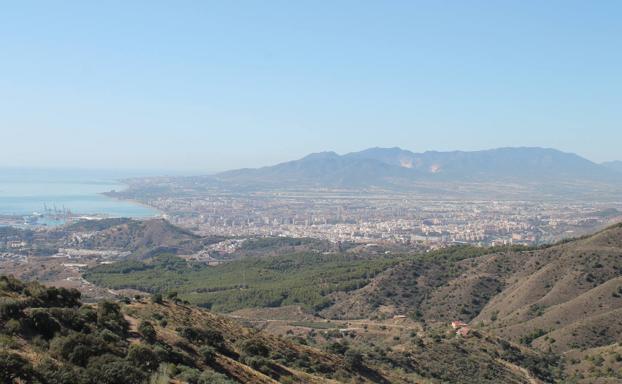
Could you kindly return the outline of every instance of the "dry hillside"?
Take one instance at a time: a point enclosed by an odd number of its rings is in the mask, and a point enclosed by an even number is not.
[[[324,315],[335,318],[389,317],[398,314],[406,314],[430,324],[458,319],[493,330],[500,336],[534,345],[540,349],[561,352],[578,347],[597,347],[621,340],[622,326],[622,225],[616,225],[593,235],[536,250],[496,252],[462,259],[452,263],[439,258],[407,261],[380,274],[366,287],[337,298],[336,304],[324,311]]]

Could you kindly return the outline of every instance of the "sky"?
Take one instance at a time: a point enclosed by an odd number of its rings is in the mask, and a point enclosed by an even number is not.
[[[309,153],[329,150],[344,153],[377,146],[397,146],[417,152],[429,150],[473,150],[511,146],[542,146],[577,153],[597,162],[622,159],[622,1],[431,1],[267,1],[19,1],[3,1],[0,10],[0,167],[51,167],[174,170],[198,173],[266,165],[301,157]]]

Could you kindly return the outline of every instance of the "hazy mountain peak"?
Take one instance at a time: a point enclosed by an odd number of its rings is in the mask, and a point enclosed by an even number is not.
[[[386,148],[374,147],[359,151],[340,155],[332,151],[313,153],[300,159],[258,169],[230,171],[216,175],[220,180],[250,187],[254,185],[287,187],[291,185],[327,188],[351,188],[384,187],[404,189],[413,188],[423,182],[447,183],[508,182],[535,185],[540,184],[557,185],[561,182],[574,185],[578,183],[595,182],[621,184],[622,178],[619,174],[608,167],[594,163],[578,155],[549,148],[529,147],[509,147],[475,151],[428,151],[421,153],[416,153],[397,147]]]
[[[622,173],[622,161],[608,161],[610,162],[605,162],[601,164],[603,166],[609,169],[617,172]]]
[[[335,159],[340,157],[336,152],[332,151],[321,151],[323,152],[312,153],[302,158],[301,160],[318,160]]]

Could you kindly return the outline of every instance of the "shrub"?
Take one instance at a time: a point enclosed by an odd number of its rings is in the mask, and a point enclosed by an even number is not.
[[[39,364],[35,368],[38,378],[43,382],[47,384],[90,384],[91,382],[84,370],[76,369],[69,365],[59,365],[53,359],[46,358]]]
[[[205,363],[208,364],[212,363],[214,359],[216,352],[214,348],[210,346],[202,346],[199,350],[199,352]]]
[[[194,351],[193,344],[190,343],[186,340],[176,340],[173,345],[178,348],[185,352],[190,354],[194,353]]]
[[[170,350],[170,346],[166,345],[158,345],[154,346],[153,351],[160,362],[166,362],[171,361],[169,356],[171,351]]]
[[[23,358],[18,354],[6,351],[0,351],[0,382],[5,383],[12,383],[19,379],[25,382],[30,382],[33,373],[32,366]]]
[[[214,347],[220,349],[224,348],[224,338],[221,333],[215,330],[209,329],[202,329],[194,327],[183,327],[178,331],[181,336],[194,343],[205,343]]]
[[[157,304],[162,304],[163,302],[163,298],[161,293],[156,293],[152,295],[151,298],[152,303]]]
[[[211,371],[204,371],[200,376],[197,384],[233,384],[238,383],[230,379],[226,376],[222,374]]]
[[[130,346],[127,356],[127,360],[146,370],[153,371],[157,368],[159,364],[159,360],[156,354],[149,346],[141,344],[134,344]]]
[[[493,322],[497,320],[498,319],[498,315],[499,311],[497,310],[496,310],[491,313],[490,320]]]
[[[98,337],[105,341],[107,343],[116,343],[120,341],[121,339],[118,335],[111,331],[107,329],[103,329],[97,333]]]
[[[7,321],[6,322],[3,327],[2,332],[8,335],[16,335],[20,333],[21,333],[22,327],[21,323],[17,320],[15,319],[11,319]]]
[[[254,369],[263,373],[269,375],[272,369],[272,365],[271,361],[263,357],[256,357],[247,357],[243,359],[243,362]]]
[[[119,305],[109,301],[103,301],[98,304],[97,313],[97,324],[102,327],[106,328],[119,335],[125,336],[130,326],[121,313]]]
[[[178,368],[182,369],[181,370],[181,373],[177,375],[177,379],[178,378],[189,384],[196,384],[199,382],[200,376],[200,371],[196,369],[188,367],[182,367],[184,366]]]
[[[201,330],[198,329],[193,327],[184,327],[178,330],[179,335],[186,339],[190,341],[196,342],[197,341],[201,341]]]
[[[28,326],[33,330],[39,334],[44,338],[48,340],[54,337],[55,333],[60,331],[61,327],[59,323],[48,313],[43,311],[35,310],[30,315],[27,319]]]
[[[170,362],[176,364],[187,365],[189,366],[194,365],[194,360],[189,354],[185,353],[182,351],[176,350],[171,348],[169,352],[168,351],[167,360],[165,361]]]
[[[0,334],[0,349],[17,349],[19,346],[19,344],[12,336],[8,335]]]
[[[532,341],[540,337],[545,335],[547,332],[542,329],[536,329],[538,330],[534,330],[531,334],[524,335],[520,338],[520,342],[523,344],[527,345],[531,345]]]
[[[202,337],[205,342],[214,347],[220,349],[224,348],[224,338],[220,332],[212,329],[205,329],[202,333]]]
[[[86,331],[87,327],[83,312],[74,308],[50,308],[46,311],[53,317],[61,324],[66,327],[76,331]]]
[[[13,276],[12,275],[6,276],[2,275],[4,276],[0,276],[0,290],[10,292],[21,293],[25,288],[25,284]]]
[[[167,294],[167,298],[170,300],[176,301],[178,297],[178,293],[176,291],[172,291]]]
[[[70,289],[53,287],[46,287],[39,284],[29,284],[25,291],[26,294],[36,300],[40,306],[49,307],[65,307],[69,308],[74,307],[78,307],[80,304],[81,293],[77,290],[73,288]]]
[[[240,348],[243,354],[251,356],[258,356],[267,357],[269,354],[269,349],[261,340],[257,339],[249,339],[240,343]]]
[[[143,320],[138,326],[138,330],[143,337],[149,342],[153,342],[156,338],[157,334],[156,331],[151,322]]]
[[[363,365],[363,359],[362,354],[358,351],[351,349],[350,349],[345,352],[344,361],[346,366],[351,369],[358,369],[362,367]]]
[[[41,335],[37,335],[32,338],[31,342],[33,346],[41,350],[46,350],[49,348],[49,344],[47,340],[43,337]]]
[[[348,349],[348,346],[344,344],[336,342],[335,342],[326,346],[326,350],[329,352],[336,354],[345,354]]]
[[[107,355],[99,358],[93,359],[93,361],[89,366],[87,372],[92,383],[103,384],[143,384],[147,378],[148,375],[139,368],[134,366],[131,362],[119,358],[115,356]]]
[[[78,311],[78,313],[82,321],[89,323],[95,323],[97,320],[97,312],[93,307],[85,305],[81,307]]]
[[[9,298],[4,297],[0,297],[0,319],[10,319],[19,317],[21,314],[22,306],[20,302],[16,300]]]
[[[95,336],[89,334],[73,333],[65,337],[57,337],[52,340],[50,347],[52,354],[65,361],[84,367],[88,362],[89,358],[105,354],[111,352],[105,342],[101,339]]]

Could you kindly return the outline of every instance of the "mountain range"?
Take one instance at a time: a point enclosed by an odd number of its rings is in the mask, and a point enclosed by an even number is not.
[[[612,161],[608,162],[602,163],[602,165],[614,171],[622,173],[622,161]]]
[[[314,153],[300,159],[262,168],[233,170],[214,175],[213,179],[219,182],[240,186],[271,187],[286,185],[333,188],[408,188],[416,185],[440,183],[488,183],[493,182],[550,184],[577,183],[622,184],[622,173],[618,172],[619,163],[598,164],[575,154],[562,152],[554,149],[536,148],[503,148],[468,152],[460,151],[442,152],[432,151],[416,153],[396,147],[392,148],[373,148],[341,155],[334,152]]]

